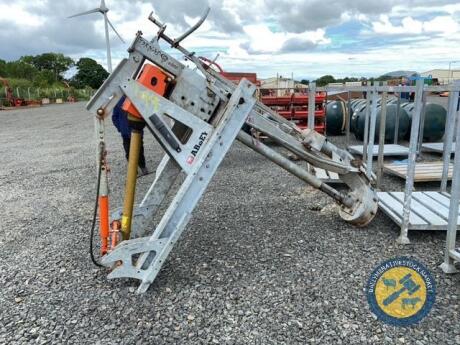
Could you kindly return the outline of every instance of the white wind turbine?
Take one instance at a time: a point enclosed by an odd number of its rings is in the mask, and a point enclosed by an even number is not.
[[[112,71],[111,51],[110,48],[109,36],[108,25],[110,25],[110,26],[122,42],[125,43],[123,39],[120,35],[116,30],[113,25],[110,21],[107,16],[107,12],[109,11],[105,4],[105,0],[101,0],[100,6],[97,8],[84,12],[73,15],[67,18],[72,18],[74,17],[81,16],[94,13],[100,13],[104,16],[105,30],[106,45],[107,53],[107,64],[109,73],[113,72]]]

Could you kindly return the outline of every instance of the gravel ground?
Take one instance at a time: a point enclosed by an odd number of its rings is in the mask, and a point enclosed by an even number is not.
[[[0,147],[1,160],[0,177],[1,213],[0,228],[0,344],[56,343],[103,344],[415,344],[460,344],[460,275],[447,276],[437,267],[442,263],[445,232],[411,232],[412,245],[396,245],[398,228],[381,212],[366,229],[354,228],[341,221],[329,199],[238,143],[233,146],[196,210],[192,220],[152,286],[144,295],[135,295],[137,282],[129,280],[107,281],[105,270],[95,269],[88,256],[88,235],[93,205],[95,183],[93,122],[83,103],[1,112]],[[416,326],[400,328],[384,325],[370,313],[363,289],[373,268],[384,260],[403,255],[414,257],[430,269],[437,282],[437,301],[429,316]],[[120,138],[110,124],[108,131],[109,158],[111,165],[112,206],[120,206],[124,173],[126,168]],[[160,150],[151,137],[145,135],[148,165],[152,170],[161,158]],[[402,190],[404,184],[397,178],[385,177],[384,189]],[[138,191],[145,191],[152,179],[152,175],[140,179]],[[343,142],[343,136],[332,141]]]

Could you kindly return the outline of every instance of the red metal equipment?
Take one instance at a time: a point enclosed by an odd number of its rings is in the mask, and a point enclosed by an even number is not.
[[[273,96],[273,94],[280,94],[281,89],[263,89],[263,93],[260,97],[261,102],[285,118],[296,124],[299,128],[304,129],[308,127],[308,94],[300,92],[295,89],[284,89],[285,96]],[[198,57],[203,61],[208,62],[208,67],[215,66],[221,75],[237,84],[243,78],[245,78],[260,88],[261,83],[257,78],[257,73],[225,72],[220,65],[215,62],[204,57]],[[326,97],[326,92],[317,92],[315,99],[315,130],[320,133],[325,134],[326,126],[326,109],[325,105]]]
[[[6,98],[7,106],[14,107],[26,105],[26,103],[24,99],[15,97],[13,93],[13,89],[10,86],[8,80],[1,77],[0,76],[0,81],[3,85],[6,91]],[[0,106],[2,105],[0,102]]]
[[[293,92],[287,95],[279,96],[265,95],[261,96],[262,103],[274,110],[280,115],[296,124],[299,128],[303,129],[307,128],[308,122],[308,94],[296,92]],[[315,130],[320,133],[325,134],[326,118],[325,104],[326,96],[326,92],[317,92],[315,99]]]
[[[225,72],[221,67],[221,66],[214,61],[211,60],[200,56],[199,59],[207,63],[208,64],[208,68],[212,66],[215,66],[220,74],[229,80],[230,80],[236,84],[238,84],[242,78],[245,78],[257,86],[260,86],[260,81],[256,79],[258,78],[256,73],[234,72]]]

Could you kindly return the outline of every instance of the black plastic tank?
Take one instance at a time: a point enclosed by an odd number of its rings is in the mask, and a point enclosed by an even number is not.
[[[447,112],[445,108],[439,104],[433,103],[426,103],[425,108],[425,116],[423,132],[423,142],[434,142],[441,141],[444,135]],[[408,114],[411,122],[415,106],[415,103],[404,103],[400,106],[406,110]],[[410,138],[410,129],[407,134],[406,138]]]
[[[350,130],[352,133],[356,133],[357,129],[357,121],[358,117],[355,115],[365,110],[366,106],[366,100],[364,99],[357,99],[350,102],[351,114],[350,126]]]
[[[347,106],[345,102],[339,100],[335,101],[329,101],[326,106],[326,131],[328,135],[341,135],[345,131],[347,108]]]
[[[387,104],[386,114],[385,141],[390,142],[394,141],[394,136],[397,108],[397,104]],[[355,137],[359,140],[364,140],[364,135],[365,119],[366,109],[365,104],[364,106],[356,110],[352,117],[352,123],[354,123],[354,131]],[[410,119],[406,110],[401,107],[399,114],[399,121],[398,140],[405,138],[410,130]],[[377,105],[377,112],[375,134],[375,141],[379,140],[379,134],[381,111],[381,106]],[[370,117],[369,122],[370,124]]]

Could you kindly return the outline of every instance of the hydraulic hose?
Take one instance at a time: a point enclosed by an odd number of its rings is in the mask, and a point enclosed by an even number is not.
[[[90,244],[89,248],[90,256],[91,260],[95,266],[100,267],[105,267],[99,263],[96,259],[94,253],[94,234],[96,225],[98,208],[99,194],[100,185],[102,172],[103,159],[104,155],[103,143],[101,143],[100,151],[99,164],[97,179],[96,196],[93,215],[92,224],[90,232]]]

